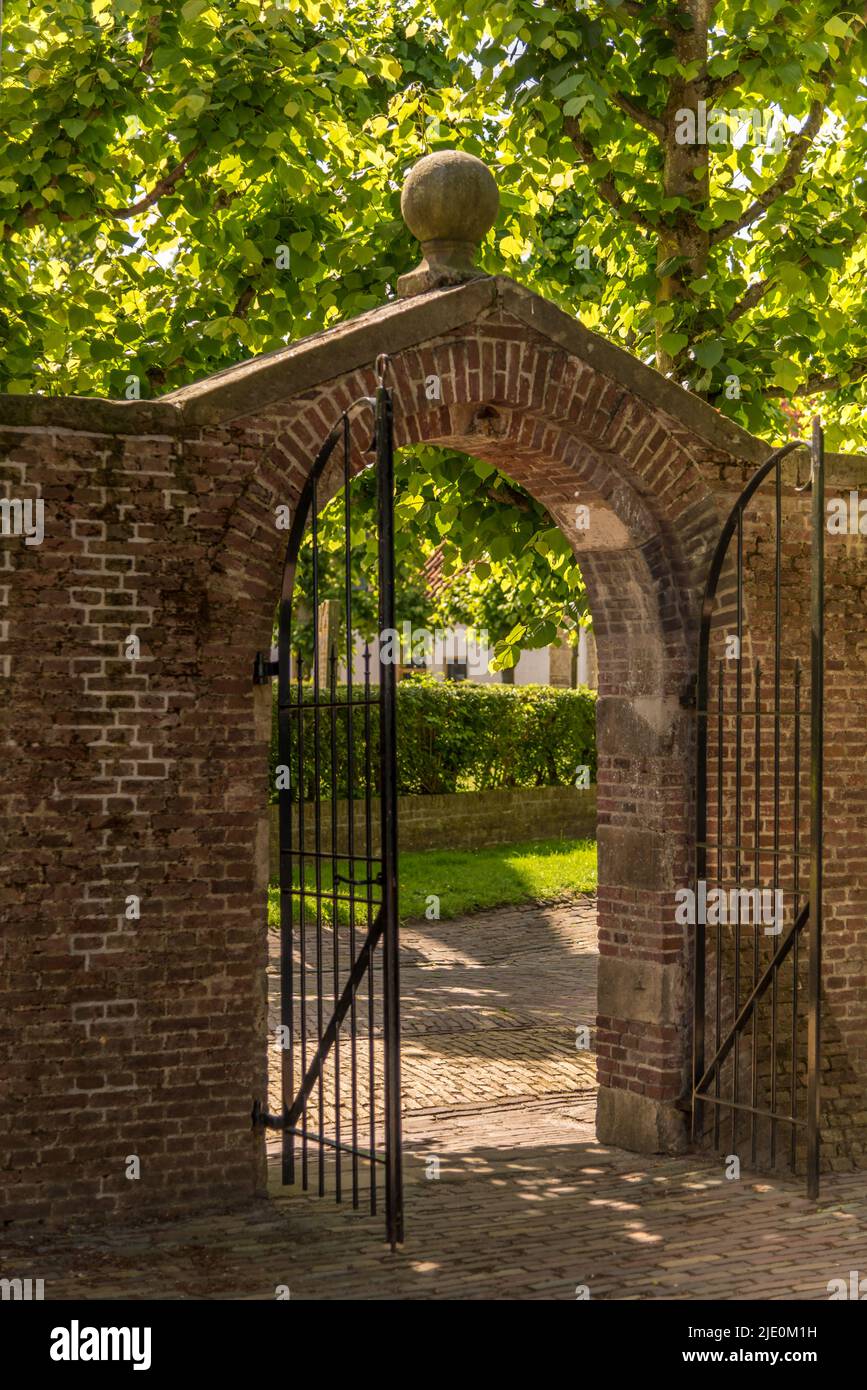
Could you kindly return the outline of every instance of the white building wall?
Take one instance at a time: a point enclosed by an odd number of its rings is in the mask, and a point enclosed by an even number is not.
[[[515,668],[515,685],[548,684],[550,680],[550,648],[522,651]],[[493,646],[478,646],[471,640],[467,645],[468,653],[475,659],[467,677],[476,683],[487,684],[502,684],[502,672],[488,670],[488,664],[493,656]],[[591,641],[583,628],[579,637],[577,681],[582,685],[590,685],[593,675]],[[353,683],[362,684],[364,680],[364,641],[356,635],[353,662]],[[379,640],[375,637],[370,644],[371,657],[370,668],[372,682],[378,667]],[[439,678],[445,678],[445,661],[441,661],[428,669]],[[338,681],[346,683],[346,662],[341,660],[338,670]],[[460,647],[460,638],[466,639],[466,629],[461,625],[454,629]],[[273,655],[276,660],[276,647]]]

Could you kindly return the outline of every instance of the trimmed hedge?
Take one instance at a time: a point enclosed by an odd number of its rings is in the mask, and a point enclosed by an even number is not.
[[[436,794],[503,787],[528,787],[573,784],[578,766],[589,765],[591,783],[596,781],[595,692],[585,688],[570,689],[536,685],[518,686],[481,685],[470,682],[438,681],[429,675],[405,677],[397,687],[398,766],[398,794]],[[330,710],[320,712],[319,756],[321,796],[347,796],[347,714],[339,710],[334,717],[334,742],[338,775],[335,789],[331,767],[332,723]],[[364,785],[366,750],[363,709],[353,710],[356,797]],[[315,777],[314,716],[305,714],[304,780],[305,800],[313,798]],[[370,710],[370,757],[373,792],[378,795],[378,705]],[[276,802],[277,728],[275,693],[271,764],[271,800]],[[298,788],[298,749],[293,749],[291,783]],[[346,701],[346,686],[338,687],[337,701]],[[305,707],[312,704],[312,690],[304,690]]]

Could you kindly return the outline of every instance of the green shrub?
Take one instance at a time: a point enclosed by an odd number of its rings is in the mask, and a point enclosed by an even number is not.
[[[438,681],[428,675],[413,675],[400,682],[397,689],[398,789],[400,794],[429,794],[503,787],[528,787],[572,784],[579,765],[589,765],[591,782],[596,778],[595,693],[585,688],[572,689],[533,685],[523,686],[481,685],[470,682]],[[319,778],[322,797],[346,797],[348,789],[347,733],[349,710],[319,711]],[[312,689],[304,689],[305,727],[303,780],[305,800],[314,798],[316,759],[316,727]],[[364,709],[356,706],[352,710],[356,797],[365,785],[368,754]],[[370,733],[369,764],[373,793],[378,794],[379,708],[374,705],[369,712]],[[276,802],[277,728],[275,684],[274,717],[271,756],[271,799]],[[292,716],[293,744],[291,784],[298,791],[297,714]],[[338,702],[346,703],[347,687],[337,689]],[[337,770],[336,787],[332,775],[332,746]],[[353,692],[357,701],[361,692],[356,685]]]

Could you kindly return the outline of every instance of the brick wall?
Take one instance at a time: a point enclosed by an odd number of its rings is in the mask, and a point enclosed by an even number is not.
[[[448,849],[461,850],[564,837],[578,839],[596,836],[596,788],[542,787],[433,795],[411,795],[398,797],[399,846],[402,852]],[[270,807],[270,873],[273,880],[279,877],[279,807]],[[348,849],[348,804],[344,799],[336,803],[337,851],[344,854]],[[331,802],[320,802],[321,848],[328,854],[331,849]],[[354,821],[357,852],[363,857],[367,854],[362,811],[364,803],[359,801]],[[371,856],[379,856],[379,801],[372,798]],[[313,825],[313,808],[305,810],[306,826]],[[297,810],[292,830],[297,834]]]
[[[267,770],[271,696],[250,682],[254,652],[269,645],[285,537],[274,525],[274,506],[295,500],[316,447],[340,410],[375,385],[370,367],[379,351],[391,353],[398,444],[427,439],[487,458],[530,489],[561,523],[581,559],[596,623],[600,673],[598,807],[600,855],[599,1136],[637,1149],[676,1148],[685,1141],[678,1101],[687,1070],[689,938],[672,923],[672,890],[690,877],[691,720],[680,701],[690,676],[700,584],[727,490],[766,450],[678,389],[510,282],[488,280],[395,305],[152,404],[8,398],[0,404],[0,478],[10,495],[43,498],[46,531],[41,547],[10,536],[2,541],[4,779],[2,783],[2,1124],[0,1196],[5,1220],[125,1217],[242,1201],[263,1187],[264,1140],[249,1127],[252,1100],[265,1095],[265,888],[268,866]],[[830,726],[849,740],[830,770],[839,790],[829,886],[838,937],[829,953],[844,1047],[863,1078],[864,766],[860,637],[831,650],[842,698]],[[834,570],[832,616],[857,634],[862,552],[853,546]],[[369,422],[357,413],[352,429],[358,467],[369,439]],[[591,508],[589,531],[574,525],[576,497]],[[126,1178],[128,1156],[141,1159],[141,1178]],[[129,634],[141,638],[139,660],[126,656]],[[440,377],[440,400],[429,400],[424,382]]]

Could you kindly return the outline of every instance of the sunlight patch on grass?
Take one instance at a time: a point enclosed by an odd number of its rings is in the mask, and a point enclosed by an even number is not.
[[[442,920],[490,908],[557,899],[597,890],[596,842],[592,840],[573,841],[557,839],[463,851],[438,851],[403,853],[399,861],[399,895],[401,919],[424,918],[429,898],[439,897],[439,916]],[[273,883],[269,891],[269,926],[279,927],[279,890]],[[366,921],[365,887],[358,890],[356,922]],[[316,899],[305,895],[306,921],[312,925],[316,920]],[[333,913],[333,899],[323,899],[322,920],[330,923]],[[327,891],[332,885],[330,865],[322,865],[322,885]],[[348,903],[337,900],[338,921],[348,921]],[[339,882],[338,893],[347,895],[347,885]],[[308,871],[304,882],[312,887],[313,879]],[[359,866],[358,875],[364,877],[364,868]],[[294,898],[296,913],[301,900]]]

